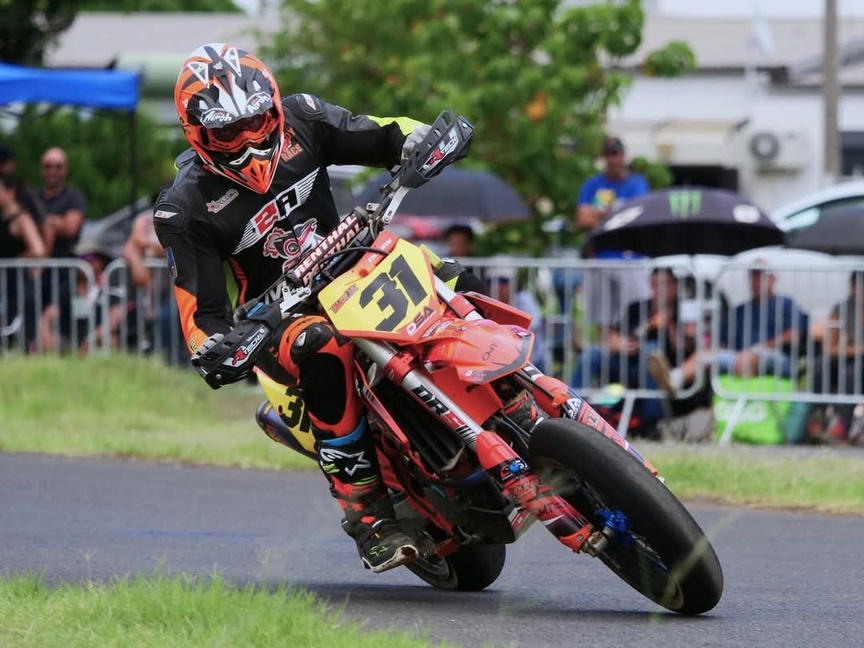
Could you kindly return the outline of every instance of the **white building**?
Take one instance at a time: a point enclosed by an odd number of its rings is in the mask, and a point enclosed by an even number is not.
[[[768,11],[761,17],[746,14],[751,0],[729,0],[729,16],[681,14],[704,14],[709,4],[717,11],[717,3],[653,0],[645,4],[649,8],[642,46],[635,56],[617,63],[635,73],[634,81],[621,106],[609,112],[609,130],[625,139],[630,154],[667,160],[679,183],[727,186],[742,191],[768,210],[823,186],[823,107],[819,74],[822,46],[821,0],[760,0]],[[171,91],[179,64],[191,49],[206,41],[226,40],[257,50],[260,33],[270,33],[280,26],[272,10],[251,16],[231,14],[81,14],[47,57],[47,64],[56,67],[114,67],[143,70],[142,97],[168,121],[175,120]],[[845,0],[847,4],[858,2],[862,9],[841,14],[839,40],[844,58],[850,61],[841,72],[842,91],[839,120],[842,137],[844,175],[864,172],[864,0]],[[638,67],[644,53],[672,40],[685,40],[697,54],[698,71],[679,79],[656,79],[643,76]],[[566,5],[585,4],[579,0],[570,0]]]

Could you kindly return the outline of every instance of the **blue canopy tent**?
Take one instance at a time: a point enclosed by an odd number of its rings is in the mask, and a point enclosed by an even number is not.
[[[40,69],[0,63],[0,107],[16,103],[47,103],[123,111],[127,111],[130,124],[130,162],[131,196],[130,206],[134,205],[138,188],[137,139],[136,134],[136,110],[139,99],[139,73],[130,71],[98,70]]]
[[[86,70],[38,69],[0,63],[0,105],[7,105],[11,103],[37,103],[42,102],[121,110],[135,111],[138,103],[138,74],[133,72],[108,70]]]

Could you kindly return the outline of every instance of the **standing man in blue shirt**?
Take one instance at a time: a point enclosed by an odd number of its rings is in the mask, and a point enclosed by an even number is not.
[[[650,188],[644,176],[630,172],[625,160],[624,143],[617,137],[610,136],[605,139],[601,150],[605,168],[603,172],[591,177],[584,182],[580,190],[576,212],[576,225],[579,230],[587,232],[593,229],[623,202],[649,192]],[[600,338],[604,341],[612,326],[616,326],[627,304],[648,299],[650,292],[647,272],[642,267],[629,267],[623,262],[619,268],[616,263],[615,267],[596,268],[585,273],[583,291],[587,322],[599,328]],[[625,250],[597,252],[586,248],[582,256],[602,260],[633,260],[641,257]]]
[[[631,172],[625,162],[625,148],[620,138],[610,136],[603,141],[602,154],[605,168],[603,172],[587,179],[580,188],[576,217],[577,228],[582,231],[590,231],[623,202],[648,193],[650,189],[646,178],[640,174]]]

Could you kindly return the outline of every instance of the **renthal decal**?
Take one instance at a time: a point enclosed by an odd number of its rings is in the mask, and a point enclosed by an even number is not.
[[[310,194],[319,170],[318,167],[295,184],[279,193],[276,197],[264,205],[247,223],[240,241],[232,254],[236,254],[245,249],[250,247],[266,235],[276,222],[288,217],[294,209],[306,202]]]
[[[417,331],[420,326],[430,318],[435,312],[432,308],[426,306],[421,313],[416,316],[413,321],[406,326],[406,331],[408,335],[411,335]]]
[[[426,171],[431,169],[438,165],[448,154],[455,150],[456,146],[458,145],[459,139],[455,128],[451,128],[449,132],[449,139],[445,142],[441,142],[433,151],[421,168],[421,171]]]
[[[310,252],[293,270],[293,276],[303,283],[308,284],[310,279],[309,274],[316,269],[321,259],[335,250],[341,250],[363,230],[365,224],[358,218],[350,214],[341,221],[337,227],[325,237],[319,245]]]
[[[239,191],[231,187],[223,196],[212,201],[207,202],[206,205],[207,211],[211,213],[217,213],[223,209],[232,201],[239,196]]]
[[[353,295],[357,293],[358,289],[357,285],[351,285],[344,291],[342,295],[331,305],[330,310],[335,313],[339,311],[348,301]]]

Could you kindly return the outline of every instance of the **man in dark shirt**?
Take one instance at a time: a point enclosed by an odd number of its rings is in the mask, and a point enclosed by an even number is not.
[[[595,382],[601,387],[611,383],[622,382],[626,387],[644,389],[657,389],[657,384],[648,371],[648,360],[653,352],[662,353],[671,363],[675,363],[689,351],[679,324],[678,311],[678,281],[670,269],[654,269],[650,276],[651,297],[647,300],[630,302],[619,321],[610,328],[605,340],[599,345],[586,348],[580,356],[573,379],[573,388],[578,390],[592,387]],[[643,401],[640,412],[645,422],[654,423],[662,417],[662,405],[659,400],[651,399]]]
[[[67,184],[68,160],[65,150],[53,146],[43,153],[40,163],[40,170],[43,180],[38,196],[44,208],[44,217],[40,225],[43,237],[50,257],[58,259],[75,258],[75,247],[79,239],[85,216],[86,204],[83,193]],[[44,346],[50,350],[57,346],[52,322],[58,322],[61,341],[68,341],[72,336],[72,319],[71,299],[74,292],[75,276],[68,268],[49,267],[42,275],[42,292],[43,312],[42,337]]]
[[[765,262],[758,260],[749,274],[751,288],[751,300],[736,307],[721,323],[719,348],[716,352],[716,362],[720,373],[731,373],[737,375],[777,375],[788,376],[791,371],[791,354],[801,335],[807,332],[807,318],[791,298],[775,294],[775,275],[767,269]]]

